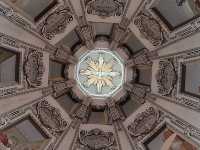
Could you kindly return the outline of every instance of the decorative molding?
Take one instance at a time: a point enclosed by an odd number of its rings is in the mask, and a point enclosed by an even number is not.
[[[16,95],[18,91],[17,87],[12,87],[14,88],[6,88],[0,89],[0,96],[1,98],[4,97],[15,95]]]
[[[68,124],[62,117],[60,111],[56,108],[52,106],[48,103],[49,102],[45,100],[36,104],[35,107],[37,113],[36,115],[39,119],[43,125],[44,126],[54,135],[56,136],[62,134],[64,130],[65,130],[68,125]]]
[[[149,50],[145,49],[141,51],[140,51],[133,56],[132,58],[127,61],[126,65],[129,67],[144,65],[151,65],[152,63],[151,57],[152,58],[153,58],[157,56],[156,54],[158,53],[150,53]]]
[[[108,117],[107,120],[108,124],[114,124],[112,123],[117,122],[125,120],[125,117],[121,111],[120,108],[116,103],[114,99],[108,98],[107,103],[107,109],[106,107],[107,117]],[[120,129],[120,124],[118,124],[118,125]]]
[[[157,126],[160,121],[161,123],[161,115],[159,111],[152,107],[147,108],[144,112],[140,113],[136,116],[136,118],[133,123],[132,123],[128,126],[128,130],[131,135],[131,137],[135,140],[137,137],[137,140],[142,138],[148,134]]]
[[[125,83],[124,85],[124,89],[128,91],[130,94],[131,95],[132,95],[137,98],[140,102],[140,103],[144,103],[145,102],[145,98],[147,94],[148,91],[149,93],[149,88],[148,86],[144,86],[139,84]]]
[[[87,48],[92,49],[94,48],[94,41],[93,41],[95,37],[94,28],[92,25],[88,24],[83,24],[85,25],[78,26],[76,29],[76,30],[80,37],[83,42],[85,42],[85,43],[87,47]]]
[[[69,53],[71,52],[67,51],[64,47],[58,47],[53,56],[53,59],[59,62],[67,64],[66,63],[76,64],[78,60],[77,59],[76,57]]]
[[[32,44],[30,44],[26,42],[22,41],[10,36],[3,33],[0,33],[0,45],[1,45],[15,49],[17,49],[21,48],[27,50],[35,50],[42,51],[46,49],[43,49]]]
[[[124,23],[121,27],[120,24],[116,24],[113,26],[111,38],[112,39],[112,43],[111,43],[110,47],[112,50],[116,50],[120,44],[124,42],[124,38],[125,39],[130,35],[130,31],[128,30],[128,26],[125,26],[126,22],[125,25]]]
[[[134,21],[134,23],[138,28],[142,35],[154,46],[161,46],[164,40],[164,38],[162,28],[158,21],[152,17],[152,16],[148,14],[148,15],[143,12],[142,12],[138,14]]]
[[[177,74],[174,67],[173,62],[173,60],[168,59],[166,60],[161,60],[159,63],[159,69],[156,75],[156,79],[158,86],[158,93],[159,93],[164,96],[168,96],[172,94],[173,89],[174,89],[177,82]]]
[[[39,26],[40,32],[40,34],[48,40],[51,40],[56,35],[64,32],[68,24],[72,21],[73,21],[73,17],[69,7],[67,7],[61,6],[52,13],[47,17],[45,19],[42,23],[41,22]]]
[[[54,90],[53,92],[53,88],[51,84],[51,82],[49,86],[42,89],[41,90],[43,97],[46,97],[53,94]]]
[[[68,122],[63,119],[61,115],[60,110],[51,105],[47,102],[46,98],[39,98],[34,101],[34,103],[30,103],[9,112],[4,113],[0,115],[0,128],[2,131],[7,128],[13,125],[26,118],[30,117],[43,133],[47,136],[49,140],[48,143],[45,148],[46,149],[50,150],[55,148],[59,142],[63,140],[61,133],[64,134],[64,133],[68,128]]]
[[[95,15],[103,17],[118,16],[122,16],[122,14],[123,14],[126,2],[125,0],[85,0],[86,13],[89,14]]]
[[[163,95],[160,93],[156,93],[155,96],[162,98],[166,100],[177,104],[187,108],[190,109],[191,109],[197,112],[200,112],[200,104],[199,99],[195,97],[184,93],[180,91],[182,83],[181,81],[182,77],[182,68],[181,64],[188,61],[197,60],[200,55],[200,48],[192,48],[194,49],[190,49],[183,52],[178,53],[171,55],[164,56],[160,58],[162,60],[160,61],[168,62],[169,64],[169,60],[173,65],[173,70],[175,71],[176,75],[176,85],[175,83],[172,91],[171,94],[167,95]],[[167,73],[163,73],[164,76],[169,73],[171,74],[170,70],[169,72],[168,70]],[[170,78],[173,76],[169,75],[171,76]],[[159,84],[158,86],[160,86]],[[168,90],[169,92],[169,89]]]
[[[45,71],[45,69],[43,61],[43,53],[35,50],[33,50],[28,52],[27,51],[27,55],[25,55],[24,62],[24,67],[23,65],[24,73],[24,77],[27,84],[28,88],[34,88],[38,87],[42,85],[42,81],[43,75]]]
[[[105,109],[106,105],[107,99],[109,96],[105,95],[101,95],[89,92],[93,100],[91,107],[96,110],[101,110]],[[87,92],[86,90],[86,93],[82,90],[82,87],[78,86],[78,84],[76,84],[76,85],[73,89],[72,87],[72,94],[75,100],[78,101],[80,101],[77,99],[82,99]],[[127,94],[127,92],[122,88],[120,88],[119,91],[116,92],[110,95],[111,97],[115,97],[116,102],[119,103],[126,99],[124,98]],[[110,50],[110,45],[107,40],[106,42],[100,41],[96,41],[97,43],[95,44],[97,44],[94,50],[96,51],[101,50],[99,51],[106,49]],[[68,72],[71,78],[72,77],[73,79],[77,80],[77,75],[75,75],[75,73],[79,73],[79,68],[77,68],[77,65],[70,64],[68,68],[69,68]],[[126,61],[129,56],[128,55],[126,52],[123,52],[124,48],[120,48],[115,51],[113,51],[114,54],[118,54],[121,58],[122,63]],[[128,76],[128,78],[124,78],[124,82],[128,81],[133,79],[135,75],[134,71],[132,71],[126,66],[124,66],[125,76]],[[76,51],[75,55],[80,57],[80,59],[83,58],[80,54],[82,54],[87,53],[88,49],[84,46],[77,51]],[[99,49],[98,44],[104,46],[104,48],[103,49]],[[101,98],[101,103],[99,100],[99,95]],[[119,72],[119,68],[115,71]],[[118,83],[121,85],[123,85],[123,83]],[[76,70],[76,72],[75,72],[72,70]],[[85,66],[84,68],[81,70],[84,70]],[[118,80],[119,82],[122,80]],[[85,56],[84,54],[83,56]],[[91,52],[92,54],[92,51]],[[112,51],[111,52],[112,54]],[[123,77],[123,74],[122,75]],[[76,76],[76,79],[75,78]]]
[[[174,114],[173,114],[165,109],[166,108],[159,106],[161,105],[157,105],[154,101],[150,101],[161,113],[163,118],[161,122],[157,124],[157,127],[150,133],[141,139],[139,143],[138,141],[136,144],[136,150],[146,150],[146,148],[144,144],[147,140],[156,134],[162,127],[166,126],[170,129],[171,129],[175,132],[176,132],[180,135],[184,136],[185,138],[183,139],[187,139],[192,142],[199,147],[200,146],[199,141],[200,143],[200,129],[194,126],[180,118]]]
[[[135,150],[147,150],[147,149],[144,143],[150,138],[156,134],[161,128],[165,126],[175,132],[179,135],[181,135],[186,139],[189,141],[191,141],[196,144],[198,148],[199,146],[199,142],[196,141],[199,141],[200,130],[184,121],[181,119],[174,116],[166,115],[165,118],[165,120],[159,124],[158,123],[158,127],[156,128],[148,135],[141,140],[140,143],[137,143],[137,149]]]
[[[199,32],[200,22],[199,23],[200,17],[195,18],[181,26],[172,30],[168,28],[168,26],[152,8],[156,6],[154,4],[159,0],[156,0],[152,2],[152,0],[144,0],[141,4],[137,11],[136,16],[133,16],[133,19],[134,23],[140,31],[143,36],[152,44],[153,48],[157,50],[169,45],[170,44],[186,38],[187,37],[191,36]],[[176,0],[178,5],[179,4],[183,4],[182,3],[183,0]],[[198,2],[196,2],[196,5],[198,5]]]
[[[29,20],[25,17],[19,12],[16,11],[10,6],[4,2],[0,2],[0,15],[5,17],[8,20],[24,30],[30,32],[36,36],[38,37],[49,45],[51,44],[46,40],[51,40],[55,35],[61,32],[63,32],[65,24],[66,24],[66,26],[72,21],[74,20],[72,13],[70,10],[70,9],[65,3],[63,0],[58,0],[58,2],[52,9],[45,13],[45,14],[38,22],[34,22]],[[59,19],[57,22],[55,21],[58,17]],[[46,38],[45,39],[43,38],[42,37],[42,36]],[[52,24],[53,21],[53,26]],[[58,23],[59,21],[59,25]]]
[[[0,15],[3,16],[10,21],[22,28],[26,30],[31,30],[32,32],[36,32],[36,30],[34,26],[24,17],[17,12],[15,11],[9,6],[2,2],[0,4]]]
[[[168,122],[167,121],[172,124],[178,129],[179,129],[179,133],[181,128],[182,132],[182,134],[183,134],[187,137],[191,139],[192,138],[197,139],[195,140],[200,141],[200,128],[198,128],[189,123],[177,116],[175,115],[177,114],[173,114],[165,109],[166,108],[162,107],[154,102],[152,101],[149,102],[156,106],[159,110],[163,111],[164,114],[165,112],[165,119],[166,121],[164,122]]]
[[[127,17],[123,16],[120,23],[118,24],[114,24],[112,31],[111,37],[112,41],[111,45],[110,43],[110,48],[114,50],[116,50],[119,46],[121,44],[127,43],[126,42],[130,37],[132,33],[131,32],[128,28],[129,25],[131,21]]]
[[[193,137],[199,141],[200,141],[200,131],[199,129],[195,127],[183,120],[179,118],[175,118],[175,116],[172,120],[171,118],[171,122],[175,125],[177,126],[175,127],[181,128],[183,130],[183,134],[187,137],[189,138]]]
[[[114,134],[111,132],[105,132],[101,130],[96,128],[89,131],[83,130],[80,131],[79,136],[79,141],[78,145],[83,148],[80,149],[97,150],[104,150],[102,149],[110,150],[114,148],[114,149],[116,148],[115,143],[116,142],[115,139]]]
[[[74,119],[72,125],[73,128],[75,128],[77,124],[82,123],[86,123],[88,120],[90,113],[91,109],[91,105],[92,99],[89,97],[85,97],[81,104],[80,104],[75,108],[70,112],[72,113],[70,113],[72,118]]]
[[[64,80],[60,80],[58,81],[52,81],[52,84],[53,96],[56,98],[62,95],[67,92],[70,88],[74,87],[76,83],[76,81],[72,80],[66,80],[68,81]]]
[[[42,101],[46,101],[46,99],[44,98],[40,98],[35,100],[35,104],[31,103],[25,105],[9,112],[8,112],[1,114],[0,119],[0,128],[2,131],[7,128],[13,125],[14,125],[22,120],[27,118],[31,118],[32,120],[39,129],[41,131],[46,135],[49,140],[48,144],[47,144],[45,149],[52,149],[57,145],[58,141],[62,140],[60,134],[53,135],[51,132],[51,128],[49,127],[56,127],[53,125],[57,124],[57,119],[58,121],[60,117],[55,114],[59,112],[59,111],[56,107],[55,110],[56,111],[52,113],[50,117],[50,118],[48,118],[50,116],[46,115],[48,112],[42,115],[43,120],[50,119],[50,122],[46,122],[44,123],[48,123],[48,127],[44,125],[42,121],[38,118],[35,107],[39,101],[40,104]],[[59,117],[55,119],[54,118],[55,116]],[[63,124],[65,124],[64,121],[63,119]],[[49,106],[53,108],[54,108],[53,106]],[[59,130],[55,130],[53,131],[57,131]],[[44,110],[40,111],[41,112]],[[58,112],[56,112],[57,110]],[[53,115],[53,119],[52,117]],[[66,128],[67,130],[67,127]]]
[[[3,47],[13,50],[20,54],[19,67],[19,77],[20,79],[19,84],[13,85],[14,86],[5,87],[0,89],[0,98],[2,98],[14,96],[21,94],[24,94],[38,90],[39,90],[39,87],[35,88],[27,88],[27,81],[25,77],[25,67],[24,69],[26,60],[27,69],[30,61],[26,59],[30,59],[28,57],[34,56],[35,53],[38,53],[39,57],[44,55],[43,50],[42,48],[27,43],[2,33],[0,33],[0,46]],[[44,58],[42,57],[38,59],[42,59]],[[36,71],[37,73],[38,71],[39,67]],[[27,70],[26,70],[27,72],[29,71]],[[31,70],[32,73],[33,70]],[[42,61],[43,64],[43,59]],[[32,65],[31,63],[30,65]],[[34,68],[30,68],[32,69]],[[29,55],[30,53],[30,56]]]
[[[169,112],[159,106],[154,102],[151,101],[155,107],[156,108],[152,107],[154,109],[154,112],[150,113],[145,112],[149,109],[137,115],[136,118],[133,123],[132,123],[127,127],[130,135],[131,135],[132,139],[132,141],[136,150],[147,150],[145,143],[157,133],[162,127],[166,126],[179,134],[184,136],[187,139],[194,142],[197,146],[198,145],[200,144],[196,142],[200,140],[200,130],[180,118]],[[148,126],[148,122],[150,122],[150,126]],[[148,117],[148,113],[149,115],[151,117]],[[146,118],[142,117],[145,116]],[[142,129],[144,128],[145,130]]]

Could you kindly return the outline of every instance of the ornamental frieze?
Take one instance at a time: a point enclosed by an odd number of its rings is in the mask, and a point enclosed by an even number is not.
[[[0,93],[0,98],[7,97],[15,96],[19,94],[25,93],[36,90],[38,89],[34,87],[38,87],[41,86],[42,82],[43,75],[45,71],[45,68],[43,63],[44,53],[43,53],[41,48],[36,46],[17,39],[3,33],[0,33],[0,45],[4,46],[19,54],[19,84],[14,84],[11,86],[5,88],[1,88]],[[23,50],[25,50],[25,53],[23,53]],[[22,85],[20,86],[17,85]],[[30,88],[35,88],[33,89]]]
[[[159,121],[160,116],[159,111],[152,107],[149,108],[143,112],[137,115],[136,118],[133,123],[132,123],[128,126],[128,130],[132,137],[135,138],[142,137],[150,133],[157,125]]]
[[[154,46],[158,46],[162,45],[163,41],[164,43],[164,38],[162,28],[158,21],[149,15],[142,13],[138,15],[134,21],[135,26],[136,25],[140,32],[144,37],[145,38]]]
[[[45,100],[43,101],[38,103],[35,107],[37,114],[37,116],[43,125],[45,127],[54,135],[59,135],[63,133],[63,132],[66,128],[68,124],[62,117],[62,116],[59,110],[56,108],[52,106]]]
[[[27,30],[35,31],[34,27],[31,24],[28,20],[13,9],[9,6],[4,3],[2,3],[4,4],[0,3],[0,15],[5,17],[10,21],[24,29],[29,29]]]
[[[173,90],[175,87],[177,79],[176,71],[175,70],[172,60],[168,60],[168,59],[166,60],[161,60],[159,63],[159,69],[156,75],[156,79],[158,86],[158,93],[164,96],[171,95]]]
[[[24,71],[24,76],[26,83],[28,87],[29,88],[33,88],[38,87],[42,85],[42,81],[43,75],[45,71],[45,69],[43,61],[43,53],[35,50],[31,50],[33,51],[29,51],[27,55],[25,55],[23,67]]]
[[[89,14],[105,17],[116,16],[121,16],[123,13],[126,1],[122,0],[86,0],[85,4],[86,6],[86,12]]]
[[[60,7],[46,18],[39,26],[40,30],[40,34],[46,38],[46,39],[51,40],[54,36],[63,32],[65,32],[64,31],[69,23],[74,20],[71,12],[69,8],[67,7]]]
[[[101,130],[96,128],[89,131],[83,130],[80,131],[79,136],[78,143],[76,143],[76,147],[78,147],[82,150],[82,149],[85,150],[110,150],[116,147],[116,143],[114,135],[112,132],[105,132]]]
[[[56,108],[48,103],[46,98],[44,98],[40,97],[40,98],[34,100],[34,101],[38,101],[40,102],[35,104],[31,103],[27,104],[22,107],[17,108],[8,112],[2,112],[1,116],[0,117],[0,125],[1,131],[3,131],[11,127],[14,127],[19,123],[24,120],[29,120],[39,132],[40,133],[47,139],[43,148],[41,149],[46,149],[50,150],[56,149],[56,145],[63,139],[61,136],[60,131],[63,131],[64,128],[68,123],[62,118],[58,108]],[[21,146],[16,148],[16,147],[10,149],[22,150],[22,149],[26,150],[28,146],[21,141],[20,140],[18,144],[22,143],[21,144]],[[14,143],[10,143],[15,145],[12,146],[16,146],[14,141]],[[29,131],[33,129],[31,127],[31,129]],[[0,143],[1,145],[1,140]],[[23,147],[25,146],[26,148]]]

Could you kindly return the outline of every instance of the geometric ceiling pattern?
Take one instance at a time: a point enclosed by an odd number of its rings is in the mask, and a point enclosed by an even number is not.
[[[196,0],[169,0],[169,2],[161,0],[49,0],[1,0],[0,5],[0,139],[0,150],[21,150],[25,149],[50,150],[198,150],[200,146],[200,122],[199,118],[200,106],[199,100],[200,96],[199,60],[200,56],[199,41],[200,37],[199,26],[200,2]]]

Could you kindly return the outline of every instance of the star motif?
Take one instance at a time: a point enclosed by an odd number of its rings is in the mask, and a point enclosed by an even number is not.
[[[81,70],[80,73],[81,75],[86,76],[87,76],[87,81],[85,83],[86,86],[90,87],[91,85],[95,85],[97,89],[97,92],[100,93],[102,92],[102,88],[106,86],[110,87],[111,89],[114,85],[113,84],[113,77],[119,76],[121,75],[120,72],[117,72],[113,71],[113,65],[111,61],[107,63],[104,59],[102,55],[100,53],[98,60],[96,61],[91,58],[89,58],[87,62],[88,66],[86,70]]]

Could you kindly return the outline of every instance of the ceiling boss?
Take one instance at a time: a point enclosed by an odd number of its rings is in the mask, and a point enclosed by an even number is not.
[[[109,96],[119,89],[122,84],[123,80],[124,73],[123,69],[123,65],[119,57],[110,51],[100,49],[102,50],[94,50],[88,53],[83,57],[81,58],[77,68],[77,76],[79,84],[84,91],[91,95],[98,96]]]
[[[98,60],[99,61],[96,61],[91,58],[90,59],[88,63],[88,67],[87,70],[81,70],[80,73],[82,75],[86,75],[88,78],[88,80],[84,83],[88,86],[92,85],[92,84],[96,86],[97,88],[98,93],[101,93],[102,91],[102,87],[107,86],[111,87],[111,89],[114,85],[113,84],[113,77],[119,76],[120,74],[120,72],[117,72],[113,71],[112,66],[113,66],[111,61],[108,63],[104,61],[104,59],[100,53]]]

